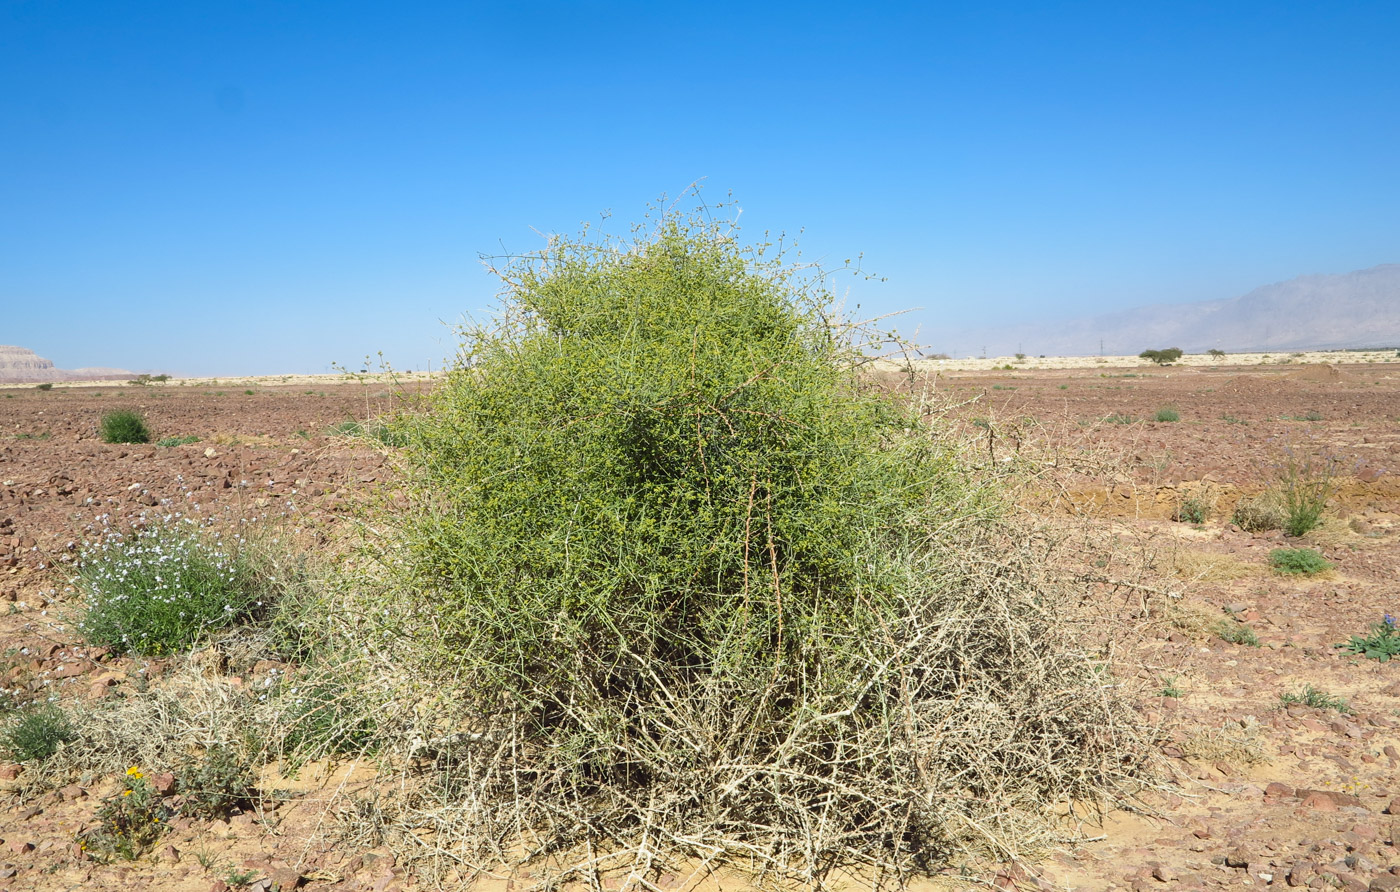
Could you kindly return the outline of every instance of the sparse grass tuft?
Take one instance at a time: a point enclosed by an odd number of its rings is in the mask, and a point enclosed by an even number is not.
[[[169,437],[157,441],[156,445],[159,447],[174,447],[193,444],[200,441],[199,437],[192,435]]]
[[[152,435],[142,416],[138,412],[128,409],[122,409],[109,412],[103,415],[100,421],[100,435],[103,442],[111,444],[142,444],[150,442]]]
[[[1228,643],[1252,647],[1259,647],[1260,643],[1257,635],[1251,627],[1230,617],[1222,617],[1216,623],[1213,630],[1218,637]]]
[[[1302,691],[1296,694],[1290,693],[1285,693],[1280,696],[1280,703],[1283,708],[1292,705],[1299,705],[1319,709],[1334,710],[1344,714],[1352,712],[1346,700],[1329,694],[1310,685],[1305,685]]]
[[[1180,414],[1175,408],[1165,407],[1158,409],[1154,416],[1154,421],[1165,423],[1180,422]]]
[[[1231,522],[1246,532],[1263,532],[1282,528],[1287,520],[1287,514],[1283,507],[1281,497],[1278,492],[1271,490],[1259,496],[1242,499],[1238,502],[1231,516]]]

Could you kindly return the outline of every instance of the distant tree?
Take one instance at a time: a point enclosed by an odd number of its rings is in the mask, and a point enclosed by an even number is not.
[[[1140,358],[1147,359],[1159,365],[1169,365],[1182,357],[1183,351],[1179,348],[1173,347],[1162,349],[1151,349],[1143,351],[1140,355]]]
[[[1217,360],[1224,358],[1227,354],[1222,350],[1213,348],[1207,351],[1209,356]]]

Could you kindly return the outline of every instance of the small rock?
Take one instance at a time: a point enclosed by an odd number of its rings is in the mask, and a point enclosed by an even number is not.
[[[1294,788],[1286,784],[1278,782],[1271,782],[1265,788],[1265,795],[1272,798],[1290,798],[1294,796]]]
[[[17,854],[26,854],[33,851],[35,847],[33,843],[26,841],[17,841],[9,845],[9,850]]]
[[[175,791],[176,785],[176,778],[172,773],[166,772],[150,775],[149,780],[154,791],[161,796],[166,796],[171,794]]]
[[[1400,795],[1391,799],[1384,812],[1391,815],[1400,815]],[[4,777],[4,775],[0,773],[0,777]]]
[[[88,795],[87,791],[77,784],[71,784],[60,789],[59,794],[63,800],[68,801],[84,798]]]
[[[1237,848],[1229,852],[1225,857],[1225,866],[1233,868],[1247,868],[1251,860],[1251,856],[1244,848]]]
[[[1384,874],[1371,880],[1368,888],[1368,892],[1395,892],[1400,889],[1400,877],[1392,874]]]
[[[273,870],[269,875],[273,892],[290,892],[300,887],[305,878],[300,871],[294,868],[287,867]]]
[[[178,863],[180,856],[179,852],[174,845],[168,844],[161,848],[159,854],[159,858],[163,861],[170,863]]]
[[[4,764],[0,764],[0,780],[13,780],[17,778],[22,771],[22,766],[16,763],[8,763]]]
[[[1157,865],[1152,872],[1152,876],[1161,883],[1173,883],[1178,877],[1177,873],[1169,867],[1165,865]]]

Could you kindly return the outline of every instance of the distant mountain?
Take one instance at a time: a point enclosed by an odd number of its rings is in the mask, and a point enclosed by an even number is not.
[[[1400,346],[1400,264],[1387,264],[1339,275],[1307,275],[1262,287],[1236,298],[1175,305],[1156,305],[1085,318],[948,334],[931,348],[962,356],[980,353],[985,346],[988,357],[1022,352],[1033,355],[1135,355],[1148,348],[1178,347],[1191,354],[1214,348],[1232,352],[1267,352]]]
[[[49,382],[95,380],[126,380],[135,376],[128,370],[105,368],[84,368],[73,370],[64,370],[56,368],[53,362],[37,355],[31,350],[21,347],[0,345],[0,383]]]

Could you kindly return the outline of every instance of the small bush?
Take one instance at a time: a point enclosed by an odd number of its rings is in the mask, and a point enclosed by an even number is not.
[[[293,764],[336,755],[361,755],[370,751],[374,745],[376,722],[363,708],[363,701],[345,667],[332,665],[313,670],[313,674],[288,680],[279,696],[282,745]]]
[[[1279,573],[1294,575],[1314,575],[1330,569],[1334,566],[1313,548],[1278,548],[1271,551],[1269,555],[1269,563],[1272,569]]]
[[[1282,506],[1278,492],[1271,491],[1253,498],[1239,500],[1231,516],[1231,521],[1242,530],[1249,532],[1263,532],[1282,528],[1287,520],[1287,515]]]
[[[1257,635],[1251,627],[1228,617],[1224,617],[1217,622],[1213,629],[1218,637],[1229,643],[1259,648],[1260,644]]]
[[[1400,634],[1397,630],[1396,618],[1387,613],[1380,622],[1372,624],[1370,632],[1367,636],[1351,636],[1348,642],[1335,645],[1357,655],[1387,663],[1392,657],[1400,656]]]
[[[105,800],[96,813],[97,825],[82,836],[80,842],[83,850],[96,861],[107,862],[119,858],[129,861],[134,861],[152,849],[165,831],[170,813],[142,771],[135,767],[128,769],[123,779],[123,790]]]
[[[183,651],[215,632],[262,615],[268,593],[242,545],[199,532],[191,526],[156,526],[135,534],[112,538],[85,553],[76,584],[87,600],[87,609],[78,622],[79,631],[89,642],[119,651],[150,655],[164,655]]]
[[[1129,415],[1119,413],[1115,413],[1103,418],[1104,422],[1110,424],[1117,424],[1121,425],[1132,424],[1136,422],[1135,418]]]
[[[100,435],[103,442],[111,444],[142,444],[151,442],[151,432],[140,414],[134,410],[122,409],[112,411],[103,415],[100,422]]]
[[[1315,529],[1320,523],[1328,499],[1332,490],[1332,481],[1335,471],[1335,461],[1330,459],[1315,459],[1310,456],[1299,457],[1293,450],[1288,450],[1279,471],[1283,510],[1286,516],[1283,527],[1286,534],[1293,537],[1300,537]]]
[[[36,385],[36,389],[43,391],[47,391],[53,389],[53,384],[50,382],[45,382]]]
[[[19,762],[47,759],[57,751],[60,745],[75,739],[76,732],[64,710],[55,704],[45,704],[22,710],[0,734],[0,746],[12,760]]]
[[[226,819],[233,810],[250,804],[255,778],[252,763],[232,746],[215,742],[199,757],[188,759],[176,772],[179,782],[179,789],[184,799],[180,809],[182,815],[206,820]]]
[[[1206,523],[1211,513],[1211,507],[1208,501],[1196,496],[1191,496],[1181,500],[1172,518],[1178,522],[1197,524]]]
[[[1154,421],[1165,423],[1180,422],[1180,417],[1179,412],[1173,408],[1167,407],[1159,409],[1155,414]]]
[[[383,445],[391,447],[401,447],[407,445],[407,436],[403,431],[395,429],[379,420],[365,423],[350,419],[333,426],[327,433],[332,436],[358,437],[375,440]]]
[[[1280,696],[1281,706],[1285,708],[1291,705],[1299,705],[1319,709],[1334,710],[1344,714],[1352,712],[1346,700],[1329,694],[1310,685],[1306,685],[1299,694],[1285,693]]]
[[[174,447],[193,444],[200,441],[199,437],[192,435],[172,437],[163,438],[155,443],[159,447]]]

